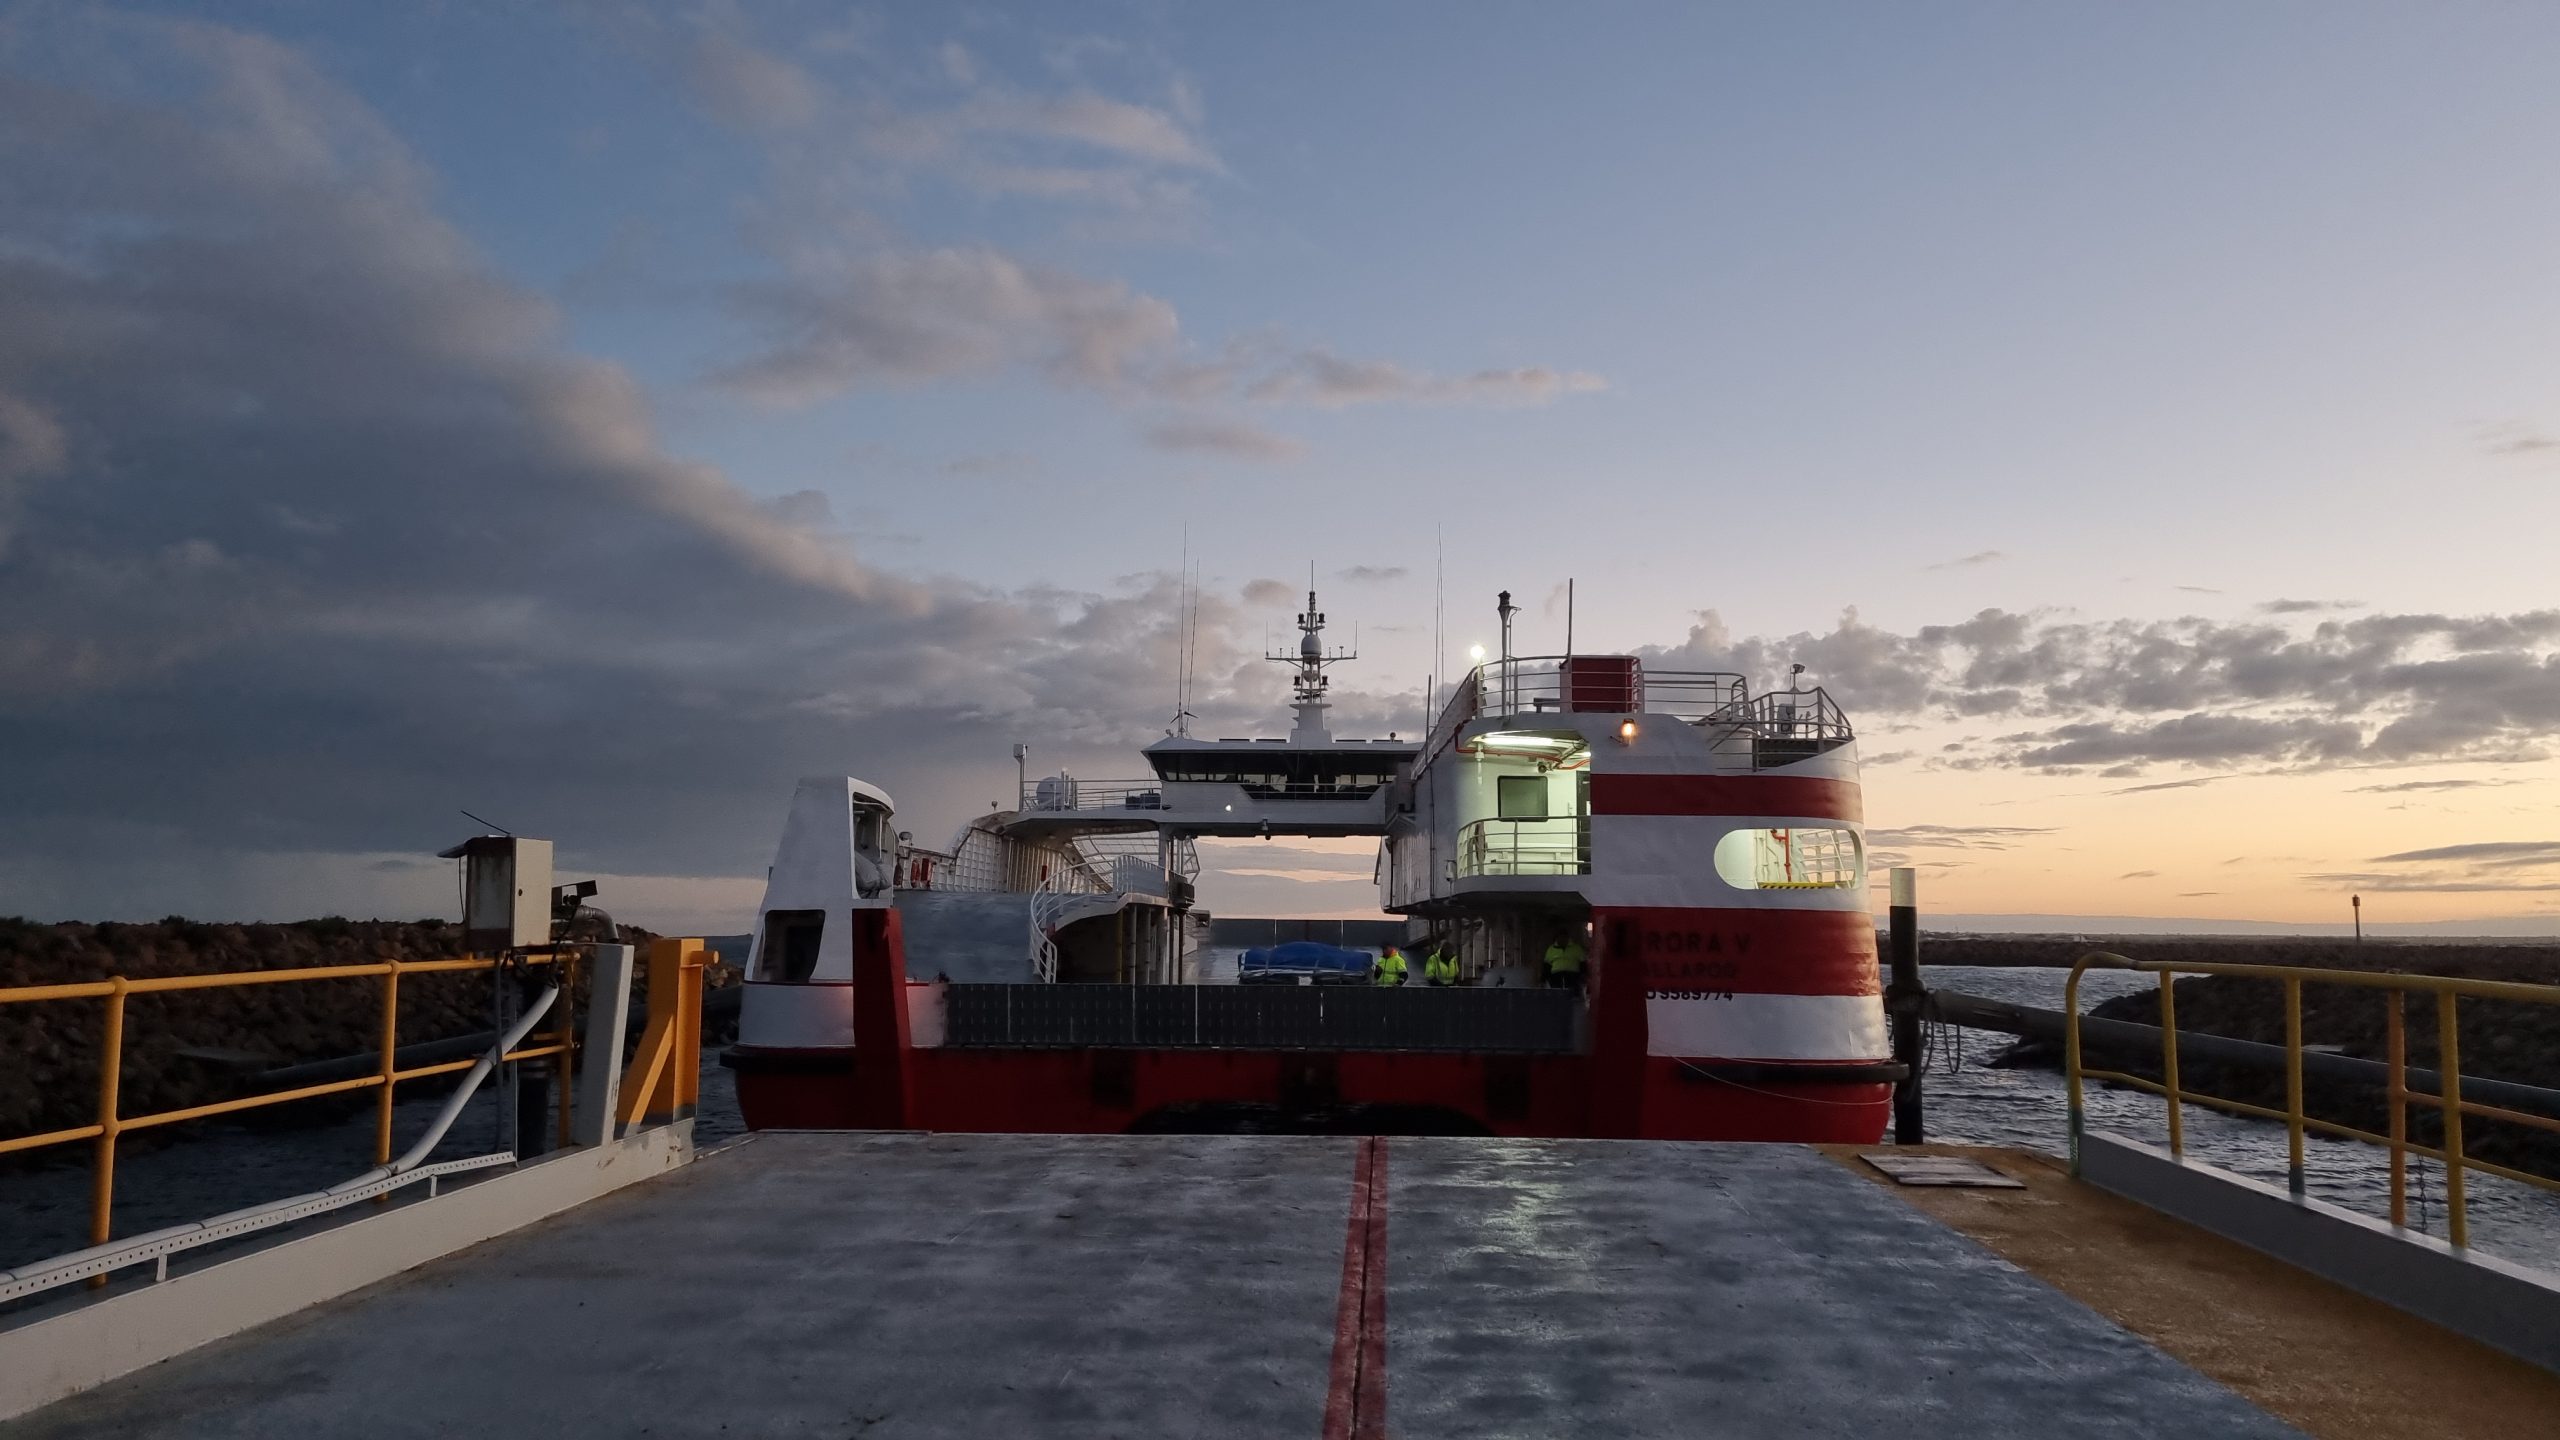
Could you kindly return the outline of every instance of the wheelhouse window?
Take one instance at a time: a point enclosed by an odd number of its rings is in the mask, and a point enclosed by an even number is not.
[[[1256,799],[1287,798],[1363,799],[1394,780],[1401,767],[1393,760],[1361,755],[1209,752],[1161,754],[1151,758],[1160,777],[1170,783],[1238,784]]]
[[[816,968],[826,913],[818,910],[774,910],[766,913],[759,979],[796,983],[808,981]]]
[[[1860,889],[1864,883],[1863,849],[1857,833],[1843,828],[1817,827],[1813,828],[1751,829],[1729,832],[1719,840],[1714,853],[1715,869],[1726,883],[1740,889],[1800,889],[1823,890]]]
[[[1497,818],[1512,820],[1538,820],[1548,818],[1550,783],[1546,774],[1537,774],[1497,777]]]

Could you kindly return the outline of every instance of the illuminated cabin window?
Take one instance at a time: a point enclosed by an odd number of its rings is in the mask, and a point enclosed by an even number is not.
[[[1863,858],[1857,834],[1844,828],[1740,829],[1722,836],[1713,854],[1716,871],[1725,882],[1740,889],[1856,889],[1863,885]]]

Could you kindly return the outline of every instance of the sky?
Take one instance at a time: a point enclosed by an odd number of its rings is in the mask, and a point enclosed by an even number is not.
[[[2371,922],[2544,932],[2560,924],[2560,617],[2549,560],[2560,506],[2560,188],[2546,183],[2560,118],[2549,7],[1854,5],[341,6],[0,5],[0,913],[86,919],[451,913],[453,876],[431,853],[490,820],[551,839],[621,917],[664,929],[745,929],[796,776],[850,772],[885,786],[928,845],[1009,793],[1017,740],[1039,770],[1117,779],[1172,718],[1187,568],[1198,574],[1200,728],[1279,734],[1286,676],[1258,658],[1316,584],[1334,624],[1340,732],[1416,729],[1432,673],[1494,635],[1494,593],[1518,597],[1523,653],[1578,647],[1775,680],[1800,663],[1859,723],[1875,859],[1919,867],[1924,910],[1971,915],[2331,925],[2357,893]],[[1375,907],[1364,844],[1208,845],[1201,903],[1219,913],[1359,914]]]

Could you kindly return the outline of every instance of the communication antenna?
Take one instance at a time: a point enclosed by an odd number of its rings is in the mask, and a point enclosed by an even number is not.
[[[1196,661],[1200,631],[1199,616],[1200,583],[1197,562],[1194,562],[1190,583],[1190,596],[1188,630],[1184,659],[1183,708],[1177,719],[1177,728],[1182,735],[1188,736],[1188,719],[1193,718],[1188,706],[1190,697],[1196,692]]]
[[[1188,554],[1188,522],[1182,528],[1182,560],[1176,599],[1177,639],[1176,707],[1168,734],[1187,737],[1189,719],[1194,718],[1189,706],[1194,684],[1198,629],[1198,577],[1196,568]]]
[[[1176,599],[1177,643],[1176,668],[1176,701],[1173,722],[1174,731],[1181,730],[1187,705],[1189,635],[1188,626],[1188,594],[1190,563],[1188,556],[1188,521],[1181,526],[1181,557]]]
[[[465,810],[459,810],[465,817],[501,835],[512,838],[515,833],[505,828]]]
[[[1435,524],[1435,561],[1434,654],[1430,692],[1426,705],[1425,727],[1427,731],[1432,717],[1430,713],[1439,704],[1439,689],[1446,672],[1444,629],[1445,591],[1445,538],[1441,527]]]

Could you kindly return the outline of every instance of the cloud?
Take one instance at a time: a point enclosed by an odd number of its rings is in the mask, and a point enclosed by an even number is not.
[[[2211,595],[2220,595],[2227,592],[2218,588],[2188,584],[2173,585],[2174,589],[2184,592]]]
[[[2560,863],[2560,841],[2543,842],[2479,842],[2410,851],[2375,857],[2373,863],[2413,863],[2439,861],[2470,861],[2494,868],[2507,868]]]
[[[1180,418],[1160,422],[1146,429],[1147,442],[1159,448],[1180,452],[1213,454],[1246,459],[1276,461],[1298,458],[1306,450],[1302,441],[1245,422],[1207,418]]]
[[[681,71],[687,96],[717,120],[741,129],[792,130],[806,127],[818,120],[824,105],[823,90],[808,70],[719,30],[703,30],[686,47]]]
[[[2177,892],[2177,898],[2201,898],[2217,896],[2223,892],[2207,891],[2195,891],[2193,892]]]
[[[1132,402],[1332,407],[1383,403],[1532,405],[1605,387],[1597,376],[1533,369],[1440,376],[1381,361],[1350,361],[1319,350],[1275,352],[1260,344],[1236,343],[1207,355],[1186,341],[1174,306],[1120,282],[1032,264],[988,247],[851,251],[813,244],[785,252],[781,272],[731,286],[728,301],[750,337],[748,354],[714,370],[713,383],[760,404],[794,408],[855,391],[979,379],[1025,368],[1058,385]],[[1294,456],[1298,443],[1231,418],[1195,416],[1157,422],[1146,433],[1159,446],[1264,459]]]
[[[2119,876],[2120,881],[2155,878],[2159,876],[2160,872],[2153,870],[2139,870],[2131,872],[2127,872]]]
[[[2363,601],[2299,599],[2276,599],[2259,604],[2256,608],[2263,613],[2276,614],[2298,614],[2362,609]]]
[[[988,376],[1018,364],[1034,367],[1062,385],[1109,391],[1136,388],[1146,365],[1174,350],[1180,331],[1172,306],[1120,284],[1024,264],[987,248],[956,248],[923,252],[810,259],[792,277],[741,284],[736,300],[763,332],[759,353],[724,368],[714,378],[751,399],[782,406],[805,404],[852,389]]]
[[[2400,793],[2445,792],[2465,789],[2507,787],[2523,782],[2507,779],[2444,779],[2423,781],[2409,781],[2354,787],[2350,793]]]
[[[1408,573],[1407,567],[1399,566],[1385,566],[1353,565],[1337,572],[1337,578],[1353,583],[1383,583],[1403,579]]]
[[[2560,731],[2560,610],[2472,616],[2419,613],[2370,614],[2312,622],[2175,620],[2091,622],[1993,609],[1956,623],[1889,632],[1847,610],[1830,630],[1779,637],[1734,637],[1714,611],[1701,612],[1684,643],[1643,649],[1648,669],[1738,671],[1768,685],[1796,661],[1863,721],[1912,716],[1964,720],[2011,717],[2031,723],[1932,762],[1953,769],[2000,765],[2138,775],[2156,764],[2207,767],[2230,773],[2427,761],[2531,759]]]
[[[1266,578],[1248,581],[1241,590],[1241,598],[1246,605],[1259,608],[1284,607],[1296,605],[1300,592],[1290,583]]]
[[[0,61],[0,398],[0,755],[31,756],[0,794],[0,891],[79,909],[131,903],[126,876],[212,869],[221,855],[420,854],[448,841],[457,804],[562,840],[565,866],[633,876],[753,876],[769,857],[775,813],[796,775],[859,766],[920,820],[964,812],[1002,790],[1006,744],[1036,732],[1044,762],[1103,774],[1164,724],[1182,647],[1180,580],[1147,573],[1093,591],[911,579],[867,561],[809,496],[763,496],[667,447],[633,378],[568,348],[551,308],[507,278],[435,209],[433,179],[373,112],[282,45],[213,25],[38,11]],[[1737,637],[1710,611],[1647,667],[1740,670],[1767,682],[1802,662],[1864,722],[1980,715],[1985,738],[1932,763],[2109,768],[2129,764],[2309,767],[2512,756],[2560,734],[2560,612],[2371,615],[2300,622],[2102,621],[1992,610],[1905,632],[1843,615],[1817,632]],[[1325,378],[1286,348],[1191,349],[1169,307],[1132,289],[966,246],[822,257],[783,246],[826,313],[819,334],[790,331],[788,285],[765,297],[809,384],[876,386],[1021,370],[1144,406],[1178,390],[1239,407],[1259,376],[1294,375],[1307,394],[1467,394],[1414,371]],[[1228,593],[1200,596],[1202,731],[1246,734],[1279,710],[1283,679],[1253,658],[1254,613]],[[1875,838],[1941,853],[2030,844],[2034,827],[1914,827]],[[1336,694],[1345,734],[1404,724],[1413,697]],[[2501,860],[2375,861],[2410,884],[2424,868]],[[119,63],[83,38],[112,23]]]
[[[1922,567],[1928,571],[1941,571],[1954,569],[1976,567],[1996,562],[2006,558],[2005,552],[1993,549],[1976,552],[1954,559],[1933,563]]]
[[[2454,874],[2434,873],[2397,874],[2360,872],[2311,873],[2299,877],[2303,883],[2323,888],[2393,893],[2527,893],[2560,891],[2560,881],[2514,881],[2486,880]]]
[[[1958,826],[1922,824],[1904,827],[1870,829],[1866,834],[1871,845],[1915,849],[1966,849],[2005,850],[2014,848],[2017,841],[2055,833],[2050,828],[2003,826]]]
[[[1073,141],[1093,148],[1163,165],[1210,170],[1222,168],[1209,147],[1176,116],[1167,111],[1088,92],[1079,92],[1048,98],[987,102],[964,114],[974,128],[1010,131]]]
[[[2015,757],[2018,763],[2034,767],[2063,768],[2132,763],[2327,760],[2350,758],[2362,747],[2362,732],[2352,723],[2313,718],[2275,719],[2198,712],[2145,725],[2102,721],[2075,722],[2044,731],[2003,737],[2022,744]]]
[[[2480,448],[2491,456],[2510,457],[2536,454],[2560,448],[2560,440],[2520,424],[2510,423],[2486,428],[2480,436]]]
[[[2165,782],[2157,782],[2111,790],[2109,795],[2122,795],[2199,788],[2233,777],[2228,775],[2212,775]]]
[[[1203,181],[1226,173],[1204,130],[1199,92],[1179,73],[1159,74],[1160,102],[1105,93],[1080,80],[1059,91],[1011,83],[962,46],[881,54],[869,65],[812,67],[835,52],[878,50],[878,43],[802,43],[803,64],[754,35],[749,12],[717,8],[683,21],[621,11],[602,23],[673,76],[700,111],[764,145],[768,193],[748,210],[747,236],[769,260],[762,273],[727,284],[720,294],[735,331],[731,359],[709,371],[713,385],[766,406],[803,406],[852,392],[981,379],[1020,370],[1124,402],[1182,406],[1265,404],[1332,408],[1371,403],[1530,405],[1605,387],[1598,375],[1538,366],[1440,374],[1384,360],[1345,358],[1320,345],[1291,348],[1262,335],[1202,346],[1183,334],[1174,305],[1117,279],[1089,275],[983,244],[919,244],[903,235],[893,213],[916,190],[952,185],[1001,200],[1183,225]],[[1296,453],[1296,443],[1227,419],[1176,418],[1147,428],[1157,446],[1264,461]]]
[[[1301,404],[1327,409],[1378,403],[1473,403],[1499,405],[1539,405],[1568,394],[1597,392],[1606,388],[1606,380],[1594,374],[1537,367],[1483,370],[1449,377],[1413,370],[1390,362],[1347,359],[1320,348],[1294,354],[1244,387],[1245,398],[1265,404]]]
[[[640,876],[750,876],[762,866],[793,777],[857,764],[925,820],[975,807],[1011,738],[1037,728],[1050,764],[1119,759],[1163,724],[1181,645],[1179,580],[1145,573],[1101,592],[912,581],[866,564],[805,496],[761,497],[664,447],[629,376],[566,349],[549,308],[509,282],[433,209],[426,174],[372,112],[282,45],[215,26],[53,11],[19,31],[0,78],[0,192],[10,195],[0,268],[0,415],[21,505],[0,575],[0,754],[44,756],[0,796],[0,866],[8,892],[94,913],[133,902],[127,878],[146,873],[187,894],[181,873],[245,854],[418,854],[450,840],[458,804],[562,841],[564,867]],[[1278,707],[1280,680],[1248,660],[1243,611],[1199,597],[1201,723],[1237,733]],[[98,23],[116,27],[118,67],[83,68]],[[1344,694],[1345,723],[1383,713]]]

